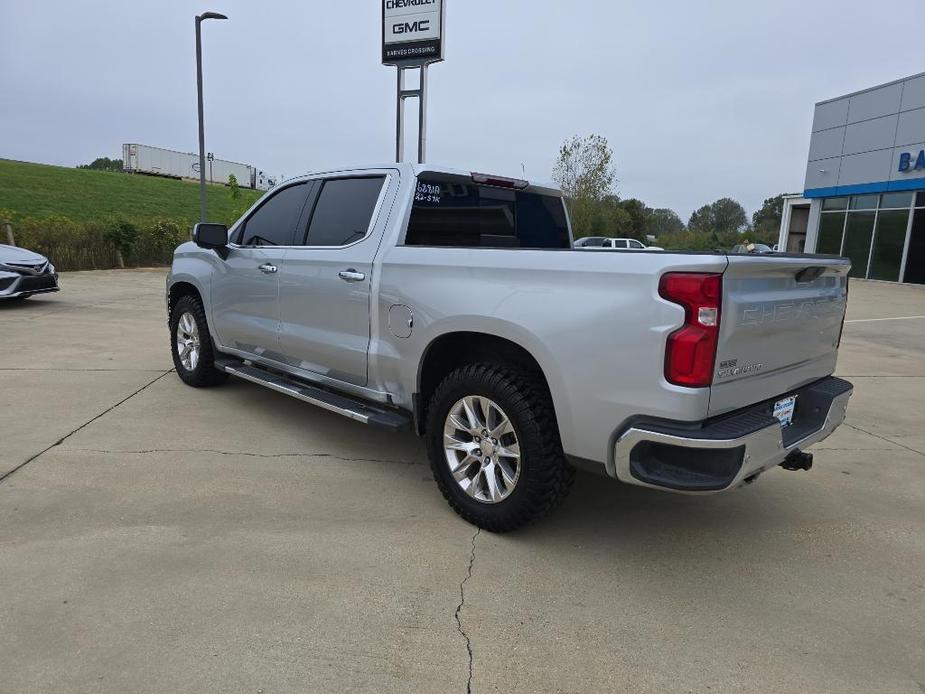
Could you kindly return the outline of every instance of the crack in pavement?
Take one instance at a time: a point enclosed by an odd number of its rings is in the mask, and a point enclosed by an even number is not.
[[[855,430],[866,434],[892,444],[924,457],[925,457],[925,453],[888,438],[863,429],[854,425],[844,422],[844,425]]]
[[[123,372],[146,373],[155,373],[164,374],[163,369],[145,369],[127,368],[123,369],[111,368],[52,368],[54,367],[42,368],[14,367],[0,367],[0,372],[98,372]]]
[[[463,628],[460,615],[465,602],[465,596],[464,587],[467,581],[471,578],[475,559],[475,546],[476,540],[482,529],[478,528],[472,538],[471,552],[469,561],[467,574],[460,584],[460,601],[457,607],[454,615],[458,631],[465,641],[468,657],[468,676],[466,690],[467,694],[471,694],[472,690],[473,664],[473,654],[471,640],[469,636]]]
[[[0,476],[0,483],[2,483],[11,476],[50,450],[58,446],[70,437],[120,406],[172,372],[173,368],[164,372],[140,388],[70,432],[46,448]]]
[[[349,462],[377,463],[410,466],[418,466],[427,464],[419,461],[366,458],[352,458],[329,453],[313,452],[266,454],[261,453],[203,448],[163,448],[132,450],[116,450],[68,447],[64,450],[76,452],[89,452],[109,454],[136,454],[140,455],[162,453],[211,453],[226,456],[234,456],[251,457],[267,459],[280,458],[301,458],[305,457],[326,458]]]

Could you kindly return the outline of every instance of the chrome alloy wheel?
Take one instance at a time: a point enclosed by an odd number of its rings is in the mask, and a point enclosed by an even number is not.
[[[194,316],[189,312],[184,312],[178,320],[176,336],[176,348],[179,359],[185,369],[189,371],[194,371],[198,365],[200,353],[200,339],[198,327]]]
[[[509,418],[497,404],[488,398],[480,396],[467,396],[455,403],[447,415],[444,428],[444,449],[447,464],[454,479],[468,496],[483,503],[498,503],[507,498],[513,491],[519,479],[521,470],[519,441]]]

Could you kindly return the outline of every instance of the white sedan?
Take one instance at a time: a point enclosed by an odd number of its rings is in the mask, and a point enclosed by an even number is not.
[[[650,250],[664,250],[663,248],[655,246],[647,246],[635,239],[627,238],[591,237],[585,237],[576,240],[572,247],[596,250],[611,249]]]
[[[58,291],[58,276],[53,265],[42,255],[17,247],[0,244],[0,300],[22,299],[35,294]]]

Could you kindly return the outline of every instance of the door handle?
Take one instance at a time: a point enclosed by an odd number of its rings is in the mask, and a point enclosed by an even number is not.
[[[339,278],[347,282],[351,282],[352,283],[364,281],[366,277],[365,273],[359,272],[352,268],[338,272]]]
[[[273,274],[278,271],[278,267],[270,263],[266,263],[258,267],[258,270],[265,274]]]

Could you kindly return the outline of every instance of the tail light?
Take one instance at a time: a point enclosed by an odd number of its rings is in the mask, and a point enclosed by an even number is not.
[[[665,360],[665,377],[672,384],[688,387],[706,387],[711,385],[718,343],[722,289],[722,276],[718,274],[692,273],[667,273],[660,279],[659,294],[669,301],[685,308],[685,324],[668,337]]]

